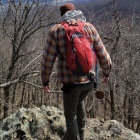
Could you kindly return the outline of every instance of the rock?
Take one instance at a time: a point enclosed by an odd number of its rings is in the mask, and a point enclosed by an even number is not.
[[[90,139],[89,137],[88,139],[89,136],[86,136],[87,139],[92,140],[140,140],[140,135],[137,135],[139,134],[133,132],[133,131],[128,129],[125,127],[124,127],[122,123],[118,122],[115,120],[111,120],[104,122],[97,119],[92,119],[88,120],[87,126],[88,126],[87,130],[89,130],[88,135],[90,135]]]
[[[0,140],[62,140],[66,131],[65,120],[64,116],[62,111],[54,107],[44,106],[40,107],[33,107],[29,109],[21,108],[15,112],[15,113],[8,117],[3,120],[0,124]],[[85,136],[86,140],[140,140],[140,135],[137,134],[133,132],[133,131],[126,128],[119,122],[115,120],[110,120],[105,122],[98,119],[88,119],[87,121],[87,125],[85,133]]]
[[[64,117],[63,112],[53,107],[48,107],[42,106],[41,108],[37,107],[35,107],[28,109],[22,108],[16,111],[17,112],[2,121],[0,125],[0,139],[4,140],[7,139],[11,140],[14,139],[20,139],[41,140],[59,140],[63,139],[64,134],[66,130]]]

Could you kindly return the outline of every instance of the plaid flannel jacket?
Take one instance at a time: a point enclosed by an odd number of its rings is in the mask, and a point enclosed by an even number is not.
[[[77,76],[73,75],[71,71],[67,68],[66,63],[66,56],[65,35],[66,32],[64,27],[60,24],[57,24],[50,29],[48,34],[46,44],[44,48],[43,54],[41,62],[41,73],[43,85],[44,86],[48,85],[50,76],[53,68],[53,65],[57,56],[58,56],[59,59],[58,64],[58,78],[59,82],[64,83],[84,83],[89,82],[87,76]],[[92,24],[85,22],[85,24],[84,28],[87,33],[87,35],[89,35],[94,45],[94,48],[96,52],[98,60],[104,75],[107,76],[109,76],[111,65],[111,60],[109,55],[105,47],[102,42],[98,33]],[[72,23],[76,22],[76,20],[71,20],[71,24]]]

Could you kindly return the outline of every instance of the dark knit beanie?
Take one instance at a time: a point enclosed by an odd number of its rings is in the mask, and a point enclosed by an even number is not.
[[[75,10],[75,6],[71,3],[67,3],[65,4],[60,7],[60,12],[62,17],[67,11],[74,10]]]

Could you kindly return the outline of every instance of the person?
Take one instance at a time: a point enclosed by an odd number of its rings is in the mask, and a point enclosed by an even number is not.
[[[59,82],[63,83],[62,92],[63,90],[63,92],[64,114],[66,119],[66,125],[67,129],[64,140],[84,140],[84,133],[86,118],[86,114],[84,102],[84,99],[93,88],[94,83],[89,80],[87,76],[77,76],[73,75],[71,71],[68,68],[66,64],[66,41],[65,34],[66,36],[66,31],[63,25],[61,24],[63,21],[71,23],[75,23],[78,21],[83,22],[85,31],[87,32],[94,45],[94,49],[95,49],[98,60],[103,73],[103,82],[108,82],[109,80],[109,75],[111,67],[111,59],[105,47],[102,42],[100,37],[97,31],[91,23],[86,22],[86,18],[83,15],[82,11],[78,10],[76,10],[74,5],[71,3],[67,3],[61,6],[60,7],[60,12],[61,14],[60,23],[55,25],[52,27],[50,29],[47,36],[46,44],[44,48],[43,54],[41,62],[41,75],[44,88],[45,92],[49,93],[50,92],[49,85],[49,80],[53,67],[56,57],[60,58],[59,59],[58,64],[58,78]]]

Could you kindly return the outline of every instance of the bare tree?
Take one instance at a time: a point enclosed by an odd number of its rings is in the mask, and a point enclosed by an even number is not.
[[[8,115],[9,94],[10,90],[12,84],[16,84],[21,81],[24,81],[29,74],[35,74],[34,69],[36,66],[34,65],[32,69],[33,71],[30,70],[26,71],[32,63],[33,63],[42,55],[40,54],[39,53],[37,57],[34,53],[35,53],[37,48],[29,49],[28,48],[30,39],[35,33],[43,28],[47,28],[55,23],[52,17],[53,17],[53,11],[55,10],[55,6],[50,4],[51,3],[45,2],[41,3],[40,1],[17,1],[13,0],[6,3],[8,4],[3,7],[3,12],[1,18],[1,25],[0,30],[4,33],[4,37],[8,37],[9,43],[8,47],[9,53],[6,60],[2,60],[7,62],[5,66],[3,67],[6,69],[2,76],[1,75],[1,79],[4,79],[5,83],[1,83],[0,87],[5,89],[4,90],[5,99],[4,106],[4,117],[7,117]],[[27,57],[32,55],[33,56],[29,58]],[[25,60],[23,64],[22,60]],[[32,58],[33,60],[30,59]]]

